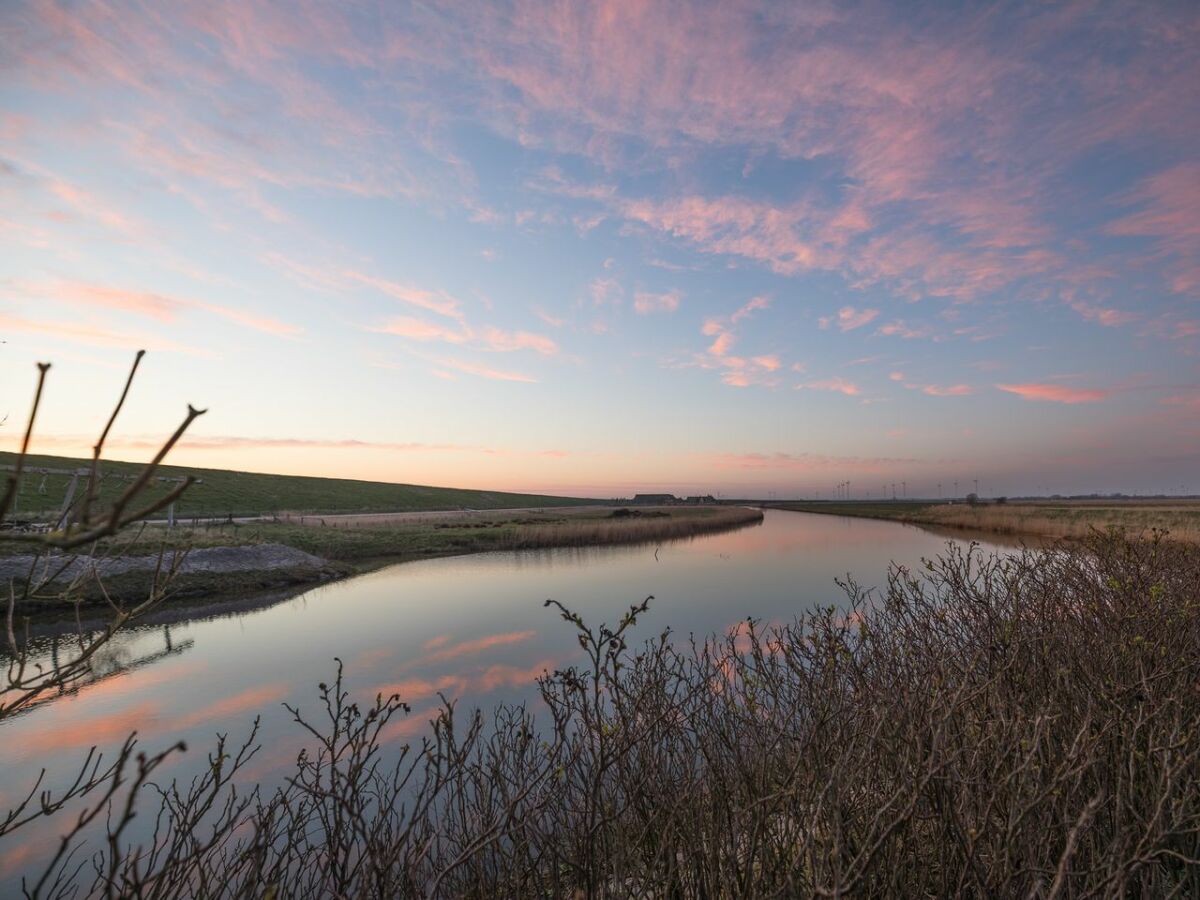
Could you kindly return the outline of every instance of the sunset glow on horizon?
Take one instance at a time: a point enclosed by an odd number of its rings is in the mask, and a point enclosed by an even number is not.
[[[111,458],[146,460],[192,404],[209,409],[169,459],[179,465],[600,497],[646,492],[825,496],[846,480],[854,496],[878,496],[903,479],[910,497],[978,484],[984,493],[1200,492],[1200,5],[1191,2],[952,5],[630,2],[457,4],[17,1],[0,10],[0,416],[0,450],[17,450],[41,360],[53,361],[32,453],[88,455],[138,347],[150,352],[109,445]]]

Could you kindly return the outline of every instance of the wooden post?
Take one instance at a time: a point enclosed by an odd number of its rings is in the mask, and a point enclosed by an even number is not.
[[[69,483],[56,525],[56,530],[60,530],[65,527],[70,510],[74,494],[77,488],[80,474],[80,470],[76,470],[73,474]]]

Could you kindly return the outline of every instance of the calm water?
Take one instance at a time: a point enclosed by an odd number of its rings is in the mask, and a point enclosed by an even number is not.
[[[840,604],[845,598],[833,579],[852,573],[862,585],[882,585],[890,561],[911,565],[946,548],[947,538],[894,523],[768,510],[762,525],[660,547],[633,547],[500,553],[408,563],[310,591],[269,608],[142,629],[125,636],[99,664],[110,674],[72,695],[54,699],[0,726],[0,805],[4,810],[31,785],[41,767],[65,777],[93,744],[114,749],[134,729],[150,750],[184,738],[192,750],[173,769],[181,777],[200,764],[217,731],[244,736],[256,714],[262,714],[261,751],[250,774],[270,783],[294,758],[301,737],[281,702],[316,710],[316,683],[333,678],[335,656],[344,660],[350,690],[365,695],[398,691],[415,712],[394,734],[419,733],[436,704],[439,691],[474,706],[528,698],[536,675],[574,661],[578,650],[569,626],[542,603],[551,597],[580,612],[589,624],[614,623],[629,606],[651,593],[656,598],[635,637],[651,638],[670,625],[678,637],[724,631],[747,617],[782,622],[815,605]],[[31,866],[66,825],[62,814],[0,841],[0,895],[11,896],[15,877]]]

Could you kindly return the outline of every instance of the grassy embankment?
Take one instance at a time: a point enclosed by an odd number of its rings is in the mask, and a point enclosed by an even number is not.
[[[645,543],[674,540],[760,521],[761,511],[737,507],[673,507],[658,509],[592,507],[570,509],[435,515],[395,520],[363,518],[344,521],[314,515],[275,522],[259,522],[196,528],[154,529],[150,539],[167,541],[169,546],[233,546],[268,543],[284,544],[338,563],[362,565],[493,551]]]
[[[200,480],[176,504],[177,518],[273,515],[284,512],[317,513],[378,512],[470,509],[482,510],[536,507],[565,507],[595,504],[595,500],[553,496],[373,482],[356,480],[264,474],[163,465],[157,474],[170,477],[192,476]],[[65,475],[30,473],[23,479],[17,501],[17,519],[51,515],[61,507],[71,476]],[[101,501],[114,498],[130,483],[126,479],[141,470],[141,464],[105,460],[101,470],[107,477],[101,489]],[[85,459],[32,455],[26,458],[26,469],[46,468],[75,470],[90,465]],[[146,503],[165,494],[175,485],[166,483],[151,487],[145,497]],[[0,452],[0,466],[13,466],[16,461],[16,453]]]
[[[771,507],[806,512],[893,520],[917,525],[970,530],[998,534],[1056,539],[1083,539],[1096,530],[1123,529],[1131,535],[1148,535],[1153,529],[1166,530],[1175,540],[1200,544],[1200,501],[1196,500],[1036,500],[1003,503],[982,503],[973,507],[963,503],[881,502],[787,502],[767,504]]]
[[[483,552],[665,542],[740,527],[762,521],[762,511],[736,507],[678,507],[655,509],[585,507],[572,509],[469,514],[455,513],[396,522],[346,522],[337,524],[318,516],[292,521],[261,521],[194,528],[147,527],[132,546],[128,536],[100,543],[99,551],[116,557],[192,548],[252,546],[258,544],[283,544],[323,558],[324,565],[252,570],[188,572],[178,575],[172,586],[173,597],[242,596],[250,592],[332,580],[371,570],[385,564]],[[88,602],[103,603],[106,598],[136,600],[149,586],[149,572],[117,574],[83,586],[78,591]],[[0,537],[0,554],[21,551],[23,547]],[[38,605],[49,610],[61,605],[52,594]]]
[[[590,505],[586,508],[545,511],[493,512],[489,514],[447,514],[404,523],[323,523],[319,516],[293,522],[257,522],[194,528],[156,526],[144,529],[133,552],[123,550],[130,538],[121,538],[122,544],[100,545],[100,551],[144,553],[198,547],[244,547],[263,544],[282,544],[324,559],[323,565],[298,565],[280,569],[188,572],[175,577],[171,592],[175,599],[222,596],[241,596],[257,590],[276,589],[360,574],[387,564],[473,553],[607,545],[652,544],[742,527],[762,521],[762,511],[728,506],[634,510]],[[149,588],[149,572],[128,572],[79,587],[85,601],[136,600]],[[52,593],[37,604],[49,611],[63,604]],[[0,554],[21,549],[12,542],[0,539]]]
[[[252,571],[188,573],[178,578],[175,592],[185,595],[237,593],[341,577],[386,563],[490,551],[657,542],[727,529],[761,520],[758,510],[724,507],[673,507],[659,510],[604,507],[576,498],[376,483],[358,481],[163,467],[164,476],[192,475],[202,480],[185,494],[176,508],[179,527],[146,526],[133,546],[128,535],[99,544],[99,552],[124,556],[195,547],[237,547],[258,544],[282,544],[321,557],[328,565]],[[17,507],[35,521],[52,518],[62,504],[69,477],[32,472],[24,480]],[[104,580],[104,590],[115,596],[136,596],[145,586],[145,575],[129,573]],[[86,460],[30,456],[26,467],[73,469],[86,465]],[[28,546],[0,535],[0,555],[24,554]],[[114,497],[128,482],[115,477],[105,481],[101,501]],[[135,464],[105,462],[103,472],[115,475],[133,474]],[[235,517],[271,516],[261,521],[236,522]],[[104,598],[98,584],[87,594],[97,601]],[[0,464],[12,464],[13,454],[0,454]]]

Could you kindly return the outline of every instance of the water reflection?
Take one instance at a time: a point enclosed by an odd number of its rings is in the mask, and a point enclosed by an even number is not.
[[[317,682],[332,680],[335,657],[344,660],[347,686],[363,700],[396,693],[413,707],[411,716],[390,726],[387,738],[402,741],[420,733],[444,696],[468,706],[530,699],[540,673],[572,663],[580,653],[569,625],[542,605],[550,597],[581,613],[588,623],[616,622],[629,606],[652,593],[656,599],[634,638],[655,636],[669,625],[679,637],[724,632],[751,618],[784,623],[809,607],[845,602],[834,580],[852,573],[861,585],[882,585],[890,561],[912,565],[945,549],[946,538],[894,523],[768,510],[761,525],[660,546],[591,548],[489,554],[410,563],[307,591],[270,607],[226,613],[214,605],[200,618],[126,632],[96,679],[4,723],[0,754],[0,800],[21,795],[44,765],[55,778],[67,780],[92,744],[111,751],[134,729],[149,751],[183,738],[194,749],[171,772],[186,778],[200,766],[218,731],[239,739],[260,714],[263,749],[246,775],[272,782],[294,760],[301,736],[283,702],[314,709]],[[40,828],[10,838],[0,857],[0,895],[16,886],[10,879],[32,860],[25,842],[43,835]],[[64,648],[43,637],[40,654],[46,660]]]

